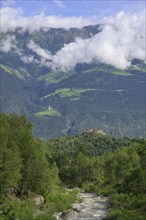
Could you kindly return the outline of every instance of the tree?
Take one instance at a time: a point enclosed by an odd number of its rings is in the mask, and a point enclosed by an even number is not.
[[[6,194],[11,189],[17,186],[18,182],[19,181],[21,177],[21,173],[20,173],[22,165],[22,163],[19,150],[17,143],[13,140],[11,133],[10,123],[9,122],[9,118],[4,115],[5,114],[0,114],[0,122],[1,126],[0,133],[0,193],[2,194]]]

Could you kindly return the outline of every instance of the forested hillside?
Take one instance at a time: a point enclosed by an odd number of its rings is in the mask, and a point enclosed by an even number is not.
[[[109,196],[109,210],[107,219],[128,220],[144,220],[146,212],[145,206],[146,198],[146,176],[145,172],[146,160],[146,141],[142,139],[119,138],[119,139],[102,135],[95,132],[90,133],[83,133],[82,135],[73,137],[64,137],[47,141],[47,149],[51,150],[52,154],[52,161],[56,162],[60,170],[59,174],[62,181],[71,187],[78,186],[89,192],[95,191],[98,195],[102,195]]]
[[[73,190],[67,194],[64,187],[74,188],[79,187],[88,192],[94,192],[98,195],[109,196],[109,204],[107,218],[109,220],[144,220],[146,212],[145,206],[146,198],[146,175],[145,171],[146,163],[146,140],[139,138],[115,138],[94,132],[89,133],[85,132],[79,136],[67,137],[63,137],[46,141],[41,141],[35,138],[32,134],[32,125],[25,116],[9,115],[0,114],[0,121],[1,125],[0,134],[1,139],[0,146],[0,159],[1,163],[0,170],[0,188],[1,196],[0,203],[1,207],[0,220],[42,220],[55,219],[53,213],[65,210],[71,208],[71,204],[76,198],[77,194],[77,190]],[[44,203],[38,206],[34,202],[34,198],[38,195],[44,196]]]
[[[145,84],[146,64],[141,60],[137,59],[133,59],[129,68],[121,69],[109,63],[99,62],[86,62],[86,56],[80,63],[80,58],[77,64],[75,58],[79,51],[73,54],[69,51],[61,60],[64,60],[63,65],[68,65],[67,58],[72,57],[69,61],[71,68],[62,68],[58,65],[51,69],[49,57],[49,53],[54,56],[62,51],[65,45],[67,48],[78,43],[77,49],[82,45],[81,41],[87,40],[86,46],[90,40],[98,38],[102,29],[102,25],[91,25],[81,28],[71,28],[67,30],[60,28],[51,28],[45,31],[41,29],[33,32],[26,31],[22,31],[18,28],[14,32],[9,31],[5,33],[0,34],[2,45],[8,41],[12,47],[8,52],[3,49],[0,54],[0,64],[1,92],[1,104],[0,111],[9,114],[16,113],[20,115],[26,114],[34,124],[33,133],[39,138],[43,138],[47,139],[65,135],[77,135],[89,128],[96,129],[104,129],[109,136],[122,137],[126,135],[130,137],[145,137]],[[98,50],[98,46],[91,50],[91,54]],[[106,56],[107,50],[100,55]]]
[[[75,198],[77,192],[73,191],[67,195],[64,192],[64,190],[61,186],[58,174],[59,171],[55,163],[50,164],[50,155],[49,151],[46,151],[45,144],[33,137],[32,132],[32,125],[25,116],[19,117],[15,115],[6,116],[3,114],[0,115],[0,135],[1,139],[0,144],[0,159],[1,163],[0,168],[0,192],[1,196],[0,201],[0,220],[17,220],[15,219],[23,220],[37,220],[56,219],[51,215],[56,211],[60,211],[68,208]],[[45,204],[39,207],[35,205],[34,198],[38,195],[42,195],[45,200]]]

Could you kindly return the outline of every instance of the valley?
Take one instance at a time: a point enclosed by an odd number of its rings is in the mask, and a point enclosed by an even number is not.
[[[34,64],[24,64],[19,57],[15,61],[15,54],[2,54],[1,73],[1,111],[9,114],[15,112],[20,115],[27,114],[30,119],[34,124],[34,134],[40,138],[46,138],[56,137],[64,135],[74,135],[82,132],[89,128],[96,129],[102,128],[107,134],[117,136],[117,137],[126,135],[138,137],[140,136],[145,137],[145,65],[139,61],[135,61],[135,65],[127,70],[123,71],[117,69],[111,66],[103,64],[78,64],[74,70],[69,72],[55,71],[48,71],[46,67],[35,66]],[[48,110],[49,105],[54,109],[52,112]],[[49,31],[46,36],[50,34]]]
[[[146,92],[146,33],[145,26],[146,10],[144,1],[120,0],[103,1],[99,0],[35,0],[31,1],[9,0],[1,0],[0,9],[0,102],[0,220],[146,220]]]

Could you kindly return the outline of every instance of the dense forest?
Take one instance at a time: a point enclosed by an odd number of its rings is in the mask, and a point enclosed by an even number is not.
[[[0,168],[0,191],[1,195],[0,202],[0,220],[52,220],[56,218],[52,215],[56,212],[60,212],[71,208],[71,204],[77,199],[78,190],[75,188],[78,187],[87,192],[94,192],[98,195],[109,196],[107,220],[142,220],[146,219],[146,210],[145,206],[146,200],[146,175],[145,171],[146,163],[146,141],[142,138],[117,138],[111,137],[94,132],[89,133],[85,132],[77,136],[67,137],[66,136],[46,141],[35,138],[32,133],[32,125],[25,116],[10,115],[0,114],[0,159],[1,163]],[[35,205],[34,198],[41,194],[44,199],[44,203],[40,205]],[[75,189],[66,193],[66,188]]]

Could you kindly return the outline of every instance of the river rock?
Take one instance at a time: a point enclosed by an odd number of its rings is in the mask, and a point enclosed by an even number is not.
[[[39,195],[34,198],[33,199],[36,205],[40,205],[44,203],[44,197],[41,195]]]
[[[54,213],[54,217],[57,219],[55,220],[63,220],[59,217],[61,214],[62,213],[57,213],[55,215]]]
[[[81,212],[81,208],[80,204],[73,203],[75,204],[72,205],[72,209],[77,212]]]
[[[63,220],[67,220],[74,219],[75,215],[76,217],[76,212],[74,211],[65,211],[58,217],[61,218]]]

